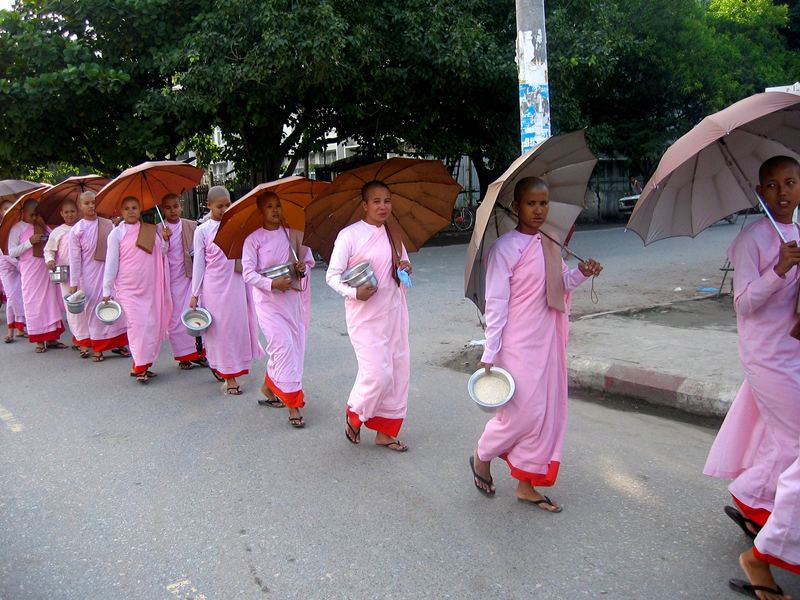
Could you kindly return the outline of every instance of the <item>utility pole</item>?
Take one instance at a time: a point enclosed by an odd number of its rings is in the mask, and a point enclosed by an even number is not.
[[[548,76],[544,0],[516,0],[517,44],[517,56],[519,91],[521,151],[525,153],[551,136],[550,112],[550,100]]]

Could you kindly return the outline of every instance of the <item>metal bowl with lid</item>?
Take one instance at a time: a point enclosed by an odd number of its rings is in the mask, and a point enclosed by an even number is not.
[[[345,271],[341,275],[341,282],[353,287],[358,288],[368,284],[377,287],[378,281],[369,262],[365,261],[358,264]]]
[[[182,313],[181,320],[189,335],[196,337],[202,336],[203,332],[209,328],[213,321],[212,317],[209,311],[204,308],[198,307],[193,309],[189,308]]]
[[[79,314],[83,312],[86,304],[86,297],[84,291],[79,290],[73,294],[66,294],[64,297],[68,312],[75,314]]]
[[[470,398],[485,412],[492,413],[508,403],[513,398],[515,391],[515,381],[509,372],[499,367],[492,367],[488,375],[483,367],[474,372],[469,379],[467,387]]]
[[[122,308],[120,304],[112,299],[105,302],[102,301],[97,304],[95,308],[95,315],[100,321],[106,324],[111,324],[118,320],[122,314]]]
[[[69,276],[70,270],[68,265],[62,265],[60,266],[56,266],[55,269],[49,272],[49,275],[51,282],[56,284],[69,283]]]
[[[259,271],[260,275],[267,277],[273,280],[281,278],[287,276],[291,276],[293,264],[289,263],[284,263],[279,265],[278,265]]]

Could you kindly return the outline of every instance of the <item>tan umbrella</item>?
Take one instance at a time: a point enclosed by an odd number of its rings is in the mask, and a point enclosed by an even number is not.
[[[435,234],[450,224],[454,204],[461,187],[451,176],[441,161],[395,157],[351,170],[342,174],[305,208],[306,222],[304,243],[321,254],[326,261],[330,259],[335,239],[339,231],[362,218],[361,189],[366,182],[377,179],[382,182],[391,190],[392,204],[392,214],[389,219],[389,226],[401,234],[404,245],[409,252],[416,251]]]
[[[14,225],[21,221],[22,217],[22,208],[28,200],[39,200],[44,192],[52,187],[48,184],[37,184],[39,187],[29,191],[19,196],[19,197],[0,220],[0,248],[4,254],[8,255],[8,242],[10,231]]]
[[[70,177],[58,184],[48,189],[42,194],[37,207],[37,212],[49,226],[54,227],[62,224],[63,220],[60,215],[60,210],[63,202],[70,200],[77,204],[79,196],[86,191],[99,192],[110,180],[108,178],[97,175],[86,175]]]
[[[120,215],[122,202],[126,197],[133,196],[139,200],[142,212],[158,206],[167,195],[173,194],[180,195],[199,184],[204,173],[203,169],[178,161],[157,161],[155,162],[146,162],[126,170],[106,185],[98,192],[96,209],[98,213],[114,216]]]
[[[581,130],[548,139],[515,160],[502,176],[489,186],[486,196],[477,210],[475,227],[468,247],[465,269],[465,297],[469,299],[483,312],[485,307],[485,261],[491,244],[500,236],[516,227],[518,218],[510,211],[515,184],[525,177],[539,177],[547,183],[549,190],[549,210],[547,220],[540,230],[559,244],[563,244],[571,227],[584,207],[584,200],[588,183],[597,160],[586,144],[584,132]]]
[[[797,158],[800,151],[800,95],[780,92],[768,92],[751,96],[705,118],[695,127],[669,147],[662,157],[655,172],[646,185],[626,227],[639,235],[646,244],[674,236],[694,236],[726,216],[760,204],[754,186],[760,165],[770,157],[783,154]]]
[[[327,187],[330,183],[294,176],[258,185],[231,205],[224,215],[214,241],[223,251],[229,259],[241,259],[244,241],[248,235],[263,225],[262,215],[257,208],[258,198],[269,192],[277,194],[280,199],[283,216],[289,228],[303,231],[305,224],[304,208]]]
[[[5,180],[0,180],[0,201],[10,200],[15,201],[23,194],[42,186],[44,184],[22,180],[18,180],[9,179]]]

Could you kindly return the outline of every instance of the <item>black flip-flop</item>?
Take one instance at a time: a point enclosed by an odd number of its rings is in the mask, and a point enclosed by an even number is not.
[[[753,521],[743,516],[740,511],[733,507],[729,506],[725,506],[724,511],[727,516],[733,520],[750,539],[755,539],[757,533],[753,533],[747,526],[748,523],[756,529],[756,532],[760,531],[761,527]]]
[[[778,586],[775,588],[771,588],[764,586],[754,585],[744,580],[734,578],[729,580],[729,587],[733,590],[739,593],[758,600],[759,598],[756,592],[763,592],[783,596],[784,594],[783,590]]]
[[[147,371],[143,373],[146,374],[148,378],[155,378],[158,374],[147,369]],[[139,373],[130,372],[130,376],[133,377],[137,377],[141,374]]]
[[[126,347],[122,348],[115,348],[111,350],[112,353],[118,355],[122,357],[131,357],[131,355],[130,350]]]
[[[562,512],[563,508],[554,504],[548,496],[544,496],[543,499],[536,501],[517,497],[518,501],[531,504],[536,506],[542,510],[546,512],[556,514]],[[548,504],[554,508],[554,510],[550,510],[541,506],[543,504]]]
[[[476,473],[474,466],[474,456],[469,456],[469,464],[474,478],[473,482],[477,490],[487,496],[492,496],[496,494],[496,490],[491,490],[493,486],[493,480],[491,477],[488,481]],[[476,480],[477,480],[486,485],[490,488],[489,490],[483,488],[479,486]]]
[[[399,452],[400,453],[408,451],[408,446],[403,443],[399,440],[395,440],[388,443],[379,443],[375,445],[386,448],[395,452]],[[392,446],[397,446],[396,448]]]
[[[346,437],[350,443],[355,444],[360,444],[360,427],[357,429],[352,426],[350,422],[349,417],[346,416],[346,428],[345,433]]]
[[[4,339],[4,343],[8,344],[14,342],[14,337],[12,336],[6,336]]]
[[[298,416],[300,417],[289,417],[288,421],[289,421],[290,425],[295,428],[302,428],[306,425],[302,416]]]

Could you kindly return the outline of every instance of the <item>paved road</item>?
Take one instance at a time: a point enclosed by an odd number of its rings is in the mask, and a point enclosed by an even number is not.
[[[725,579],[737,574],[736,555],[747,547],[744,538],[722,513],[725,484],[699,475],[714,431],[573,398],[567,449],[559,481],[551,494],[566,507],[561,515],[550,515],[513,501],[513,483],[502,464],[495,465],[498,497],[486,499],[473,489],[466,460],[486,418],[464,397],[465,375],[438,366],[449,352],[480,333],[473,308],[460,300],[464,246],[425,249],[416,256],[415,288],[411,292],[413,372],[410,414],[402,436],[412,449],[403,456],[364,443],[358,448],[347,443],[342,432],[344,403],[356,366],[345,332],[342,301],[324,286],[322,269],[313,271],[314,309],[307,365],[308,428],[291,430],[282,411],[255,406],[262,361],[244,381],[246,395],[226,398],[206,371],[178,372],[165,351],[157,365],[160,377],[144,388],[129,378],[124,358],[93,364],[64,349],[36,357],[27,343],[0,347],[0,599],[5,600],[76,599],[239,599],[594,598],[729,598]],[[619,229],[577,234],[576,247],[634,271],[681,272],[679,257],[694,254],[683,245],[652,254],[651,268]],[[702,242],[709,266],[716,265],[730,228],[720,228]],[[800,594],[800,582],[785,575],[780,578],[788,591]]]

